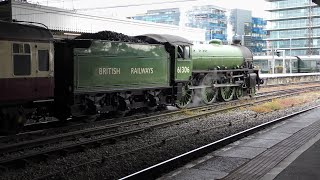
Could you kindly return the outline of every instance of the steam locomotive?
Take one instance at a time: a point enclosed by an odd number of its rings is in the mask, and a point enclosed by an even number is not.
[[[0,90],[0,132],[16,132],[25,124],[26,120],[31,118],[35,119],[50,116],[63,120],[72,117],[80,117],[95,118],[100,115],[112,112],[123,114],[133,109],[144,108],[155,108],[168,105],[174,105],[180,108],[186,108],[192,101],[196,93],[204,104],[211,104],[218,100],[228,101],[248,95],[254,95],[256,86],[260,82],[258,70],[253,68],[253,56],[249,49],[235,41],[233,45],[223,45],[217,40],[204,44],[194,45],[187,39],[171,35],[150,34],[132,37],[117,33],[113,33],[105,31],[93,34],[84,34],[75,39],[65,39],[55,40],[49,30],[38,26],[0,21]]]

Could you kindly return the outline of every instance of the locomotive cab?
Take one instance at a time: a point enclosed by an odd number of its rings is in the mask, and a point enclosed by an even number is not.
[[[191,102],[192,98],[192,91],[189,87],[192,85],[191,80],[193,63],[191,54],[192,50],[192,43],[188,40],[182,37],[165,34],[145,34],[147,35],[135,36],[151,44],[161,44],[165,45],[166,51],[168,52],[170,60],[170,84],[173,88],[172,94],[172,98],[170,99],[171,103],[179,107],[179,108],[183,108],[187,106]]]
[[[177,45],[175,46],[176,52],[176,58],[174,59],[175,65],[174,64],[175,73],[174,78],[173,78],[175,82],[184,81],[188,79],[191,75],[192,69],[191,50],[191,46],[189,45]]]

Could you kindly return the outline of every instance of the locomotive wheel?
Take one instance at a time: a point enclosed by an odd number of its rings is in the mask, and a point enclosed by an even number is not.
[[[182,88],[181,98],[176,100],[175,105],[179,108],[186,108],[189,103],[191,102],[192,98],[192,90],[188,87],[192,85],[191,82],[189,82],[184,86]]]
[[[212,103],[216,102],[217,97],[219,90],[219,88],[203,88],[202,90],[201,88],[202,100],[205,104],[214,104]]]
[[[221,98],[225,101],[227,102],[228,101],[232,100],[235,93],[235,88],[233,87],[221,87],[220,90]]]
[[[201,94],[203,103],[207,104],[211,104],[215,102],[216,102],[217,96],[218,96],[219,88],[211,87],[207,87],[209,88],[202,88],[201,90]],[[203,79],[201,84],[205,86],[210,86],[214,84],[215,84],[215,82],[212,77],[213,76],[207,75],[203,78]]]
[[[241,87],[235,87],[235,99],[241,99],[239,98],[243,97],[243,88]]]

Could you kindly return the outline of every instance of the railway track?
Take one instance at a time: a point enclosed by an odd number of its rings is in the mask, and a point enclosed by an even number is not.
[[[13,142],[29,141],[40,137],[53,135],[67,133],[75,131],[80,131],[84,129],[86,129],[103,126],[110,126],[110,127],[114,124],[118,122],[123,122],[128,121],[134,119],[140,119],[140,118],[148,116],[148,115],[143,114],[145,115],[136,115],[128,117],[117,118],[111,119],[106,119],[94,122],[88,123],[83,123],[79,122],[73,123],[74,122],[61,123],[57,121],[56,122],[53,127],[31,131],[23,132],[15,135],[5,136],[1,136],[0,139],[0,145],[4,145]],[[160,113],[154,113],[155,115]],[[61,127],[58,125],[60,123]]]
[[[119,139],[141,133],[151,129],[167,126],[187,121],[193,119],[212,114],[237,108],[245,106],[249,106],[255,103],[260,103],[277,98],[285,97],[316,89],[313,87],[309,89],[306,88],[297,90],[289,90],[278,92],[279,93],[273,92],[274,96],[269,98],[271,92],[256,97],[255,98],[254,102],[242,103],[238,101],[219,103],[204,107],[197,107],[188,109],[188,111],[194,113],[185,113],[185,111],[174,111],[167,113],[138,119],[95,128],[55,135],[28,141],[8,145],[0,147],[0,154],[4,154],[13,153],[20,150],[26,150],[27,148],[44,147],[51,143],[55,143],[63,141],[70,141],[71,143],[39,151],[33,151],[16,156],[11,156],[8,158],[0,158],[0,166],[8,168],[12,167],[16,167],[16,165],[22,166],[30,160],[39,159],[44,159],[48,158],[52,155],[63,155],[72,152],[78,152],[90,147],[98,147],[108,143],[114,143]],[[156,118],[161,118],[164,116],[176,115],[179,114],[179,117],[172,120],[162,122],[150,121]],[[132,125],[136,127],[122,131],[118,131],[119,128]],[[227,122],[221,126],[229,126],[231,122]],[[92,136],[99,134],[101,135],[95,138],[90,138]],[[82,137],[81,141],[76,140],[81,137]],[[88,139],[83,139],[83,137],[89,137]],[[109,133],[104,133],[109,130]],[[141,124],[144,124],[141,128]],[[219,128],[218,126],[213,128]],[[229,107],[222,107],[227,106]]]
[[[276,87],[286,86],[299,85],[304,85],[311,84],[320,83],[320,81],[314,81],[312,82],[296,82],[298,83],[293,82],[284,84],[279,84],[265,85],[260,85],[261,88],[265,88]]]

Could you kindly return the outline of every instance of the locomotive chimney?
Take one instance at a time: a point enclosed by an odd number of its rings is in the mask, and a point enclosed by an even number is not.
[[[241,45],[241,37],[237,35],[234,35],[232,39],[232,45]]]

